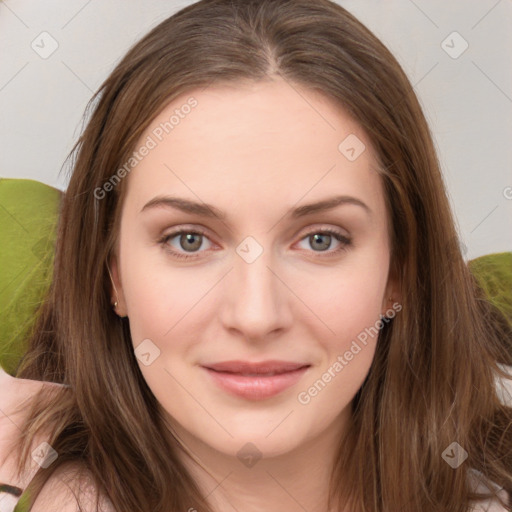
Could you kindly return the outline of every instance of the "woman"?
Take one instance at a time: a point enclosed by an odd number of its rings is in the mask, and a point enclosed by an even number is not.
[[[494,381],[512,361],[504,332],[492,322],[490,305],[478,295],[461,254],[431,135],[420,105],[404,72],[384,45],[346,10],[327,0],[207,0],[191,5],[163,22],[130,50],[98,92],[93,113],[75,149],[74,168],[61,210],[53,283],[17,378],[63,384],[35,395],[15,446],[20,454],[16,482],[30,482],[26,494],[36,500],[33,510],[51,509],[82,489],[84,510],[96,510],[95,497],[102,496],[102,510],[179,511],[423,511],[512,510],[512,409],[499,399]],[[42,469],[28,475],[33,450]]]

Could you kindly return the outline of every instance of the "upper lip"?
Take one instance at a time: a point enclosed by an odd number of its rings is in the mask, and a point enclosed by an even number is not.
[[[251,362],[235,360],[204,365],[204,367],[210,369],[221,372],[238,373],[251,373],[255,374],[278,373],[283,373],[293,371],[303,367],[310,366],[309,364],[276,360],[270,360],[259,362]]]

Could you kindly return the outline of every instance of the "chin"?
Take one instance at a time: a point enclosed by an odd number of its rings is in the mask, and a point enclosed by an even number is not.
[[[291,437],[289,431],[284,430],[280,435],[275,432],[269,435],[269,431],[255,431],[255,428],[245,432],[231,432],[233,438],[225,439],[203,439],[204,442],[216,450],[230,457],[237,457],[243,464],[245,459],[255,459],[279,457],[291,452],[301,445],[305,440],[295,436]]]

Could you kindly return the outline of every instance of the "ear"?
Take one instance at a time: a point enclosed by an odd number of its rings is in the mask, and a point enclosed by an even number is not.
[[[399,274],[396,268],[392,265],[391,265],[388,277],[388,281],[386,286],[382,304],[382,310],[381,312],[383,316],[389,316],[390,309],[391,310],[396,312],[402,309],[401,305],[402,301],[401,284]]]
[[[110,291],[111,295],[111,302],[113,306],[117,301],[117,307],[114,308],[114,312],[119,316],[123,318],[127,316],[126,302],[124,296],[121,278],[119,270],[118,258],[116,253],[113,253],[108,260],[108,266],[110,271],[111,285]]]

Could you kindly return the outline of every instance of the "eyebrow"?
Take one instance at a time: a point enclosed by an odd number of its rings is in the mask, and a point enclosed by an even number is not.
[[[173,208],[188,213],[194,214],[208,218],[218,218],[222,220],[226,220],[226,214],[212,205],[205,203],[201,203],[186,199],[170,196],[156,196],[143,206],[141,212],[155,208]],[[316,213],[329,210],[341,205],[356,205],[362,207],[371,216],[372,210],[361,200],[351,196],[341,195],[316,202],[300,206],[294,209],[291,209],[286,213],[293,218],[299,218]]]

